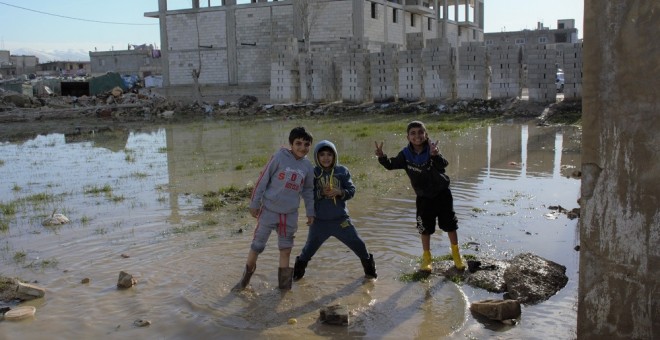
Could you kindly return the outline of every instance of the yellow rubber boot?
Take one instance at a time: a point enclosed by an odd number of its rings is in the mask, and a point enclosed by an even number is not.
[[[455,267],[459,270],[463,270],[465,267],[463,263],[459,252],[458,245],[452,243],[451,248],[452,255],[455,265]]]
[[[422,261],[420,267],[420,271],[428,272],[432,272],[432,257],[430,251],[425,251],[423,252]]]

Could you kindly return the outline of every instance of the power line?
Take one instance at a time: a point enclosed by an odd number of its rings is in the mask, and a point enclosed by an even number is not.
[[[22,7],[0,1],[0,4],[24,10],[52,16],[59,17],[67,19],[83,21],[90,22],[106,24],[121,25],[134,25],[138,26],[145,25],[159,25],[157,24],[148,24],[130,23],[116,22],[112,22],[93,20],[73,17],[61,15],[40,11]]]

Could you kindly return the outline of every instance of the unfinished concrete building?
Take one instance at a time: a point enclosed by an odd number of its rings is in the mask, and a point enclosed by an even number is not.
[[[231,98],[244,94],[253,94],[263,101],[284,101],[343,99],[361,101],[372,99],[371,53],[385,53],[380,56],[384,71],[389,70],[393,83],[377,85],[384,89],[383,96],[392,96],[391,90],[402,85],[403,80],[414,81],[403,85],[410,90],[403,96],[422,97],[424,85],[422,76],[411,79],[412,75],[422,74],[422,52],[407,52],[417,56],[409,59],[408,74],[396,76],[392,73],[402,70],[399,61],[392,59],[392,46],[398,46],[401,51],[409,50],[411,38],[416,48],[423,48],[426,40],[442,38],[445,49],[457,48],[462,42],[483,42],[483,18],[484,0],[366,0],[270,1],[262,0],[239,4],[234,0],[223,0],[214,5],[209,0],[206,7],[200,6],[200,0],[192,0],[190,9],[168,10],[166,0],[158,0],[158,12],[148,12],[145,16],[159,19],[163,62],[163,83],[167,95],[173,98],[191,98],[191,88],[197,98]],[[321,84],[328,84],[318,78],[333,79],[334,88],[326,88],[320,93]],[[311,58],[300,58],[300,51],[314,55],[315,64],[311,64]],[[360,55],[353,55],[356,45],[360,46]],[[301,66],[300,60],[310,60]]]
[[[115,72],[124,75],[131,75],[138,76],[142,78],[152,75],[159,75],[162,73],[161,64],[161,54],[160,50],[156,49],[151,45],[145,45],[133,46],[129,45],[129,49],[125,50],[120,50],[93,52],[89,51],[91,70],[91,74],[96,76],[105,74],[109,72]]]

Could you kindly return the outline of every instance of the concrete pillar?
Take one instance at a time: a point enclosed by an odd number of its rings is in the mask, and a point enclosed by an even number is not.
[[[353,0],[353,15],[352,19],[353,27],[353,38],[360,39],[364,37],[364,0]]]
[[[238,84],[238,68],[237,43],[236,20],[235,7],[232,5],[227,5],[228,7],[226,11],[226,23],[225,21],[226,28],[227,50],[227,55],[228,85],[234,85]]]
[[[656,0],[604,1],[585,0],[584,24],[583,124],[580,242],[577,339],[660,339],[660,217],[660,102],[658,98],[660,61],[660,46],[656,38],[660,35],[660,7]]]
[[[200,7],[200,0],[192,0],[192,8],[195,9],[199,9]]]
[[[161,66],[163,81],[163,86],[166,90],[170,85],[169,64],[169,49],[167,29],[167,18],[166,14],[167,10],[167,0],[158,0],[159,22],[160,34],[161,56]]]

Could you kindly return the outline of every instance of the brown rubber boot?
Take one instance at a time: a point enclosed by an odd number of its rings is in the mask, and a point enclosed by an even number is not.
[[[235,291],[240,291],[246,288],[250,281],[251,277],[256,270],[256,266],[250,271],[247,265],[246,264],[241,280],[234,286],[232,290]]]
[[[293,276],[293,268],[288,267],[284,268],[279,267],[281,268],[278,268],[278,273],[279,289],[286,290],[290,290],[292,286]]]

